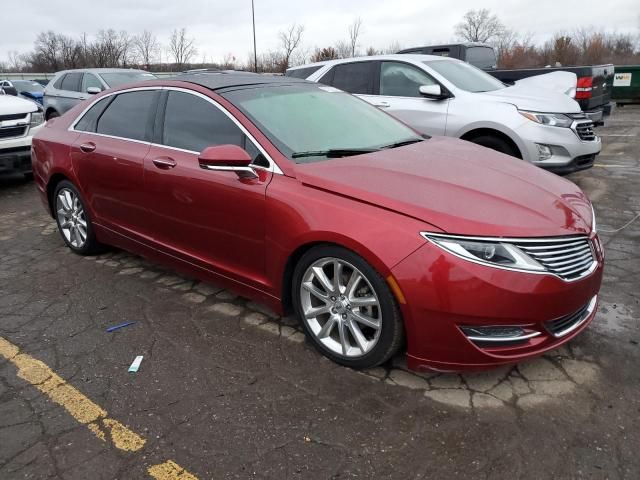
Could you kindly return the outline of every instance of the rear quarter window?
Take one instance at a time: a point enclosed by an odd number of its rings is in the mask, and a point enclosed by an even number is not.
[[[284,76],[302,79],[306,79],[321,68],[323,66],[312,66],[314,67],[309,67],[292,70],[287,70]]]
[[[62,89],[62,83],[64,80],[66,76],[66,73],[65,75],[61,75],[53,84],[54,88],[58,89]]]

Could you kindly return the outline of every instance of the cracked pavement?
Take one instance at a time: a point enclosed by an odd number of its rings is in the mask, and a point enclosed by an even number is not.
[[[640,107],[624,107],[597,133],[603,136],[603,150],[594,168],[570,176],[593,200],[606,253],[606,268],[598,316],[586,332],[569,344],[538,359],[516,366],[475,374],[416,374],[406,370],[402,355],[376,369],[359,373],[336,365],[318,355],[306,341],[293,318],[279,318],[264,307],[211,284],[200,283],[125,252],[113,251],[97,257],[81,258],[68,251],[40,203],[33,184],[17,178],[0,178],[0,336],[46,365],[68,383],[147,441],[137,452],[123,451],[101,439],[18,375],[16,366],[0,354],[0,478],[51,478],[74,479],[150,478],[148,468],[171,459],[200,479],[247,478],[265,479],[410,478],[580,478],[637,479],[640,475],[640,327],[640,218],[618,231],[640,212]],[[136,355],[145,355],[139,373],[126,373]],[[104,329],[130,320],[134,324],[109,334]]]

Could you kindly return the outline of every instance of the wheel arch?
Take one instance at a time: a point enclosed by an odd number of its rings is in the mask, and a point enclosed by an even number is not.
[[[492,136],[501,139],[511,146],[518,154],[518,158],[523,159],[523,150],[513,138],[509,135],[500,130],[490,127],[478,127],[470,130],[461,135],[460,139],[469,141],[473,141],[473,139],[483,136]]]
[[[315,247],[322,246],[331,246],[343,248],[352,252],[360,256],[367,262],[386,280],[391,272],[390,268],[376,255],[369,249],[349,238],[331,238],[329,239],[310,239],[298,245],[288,256],[283,269],[281,277],[281,302],[284,315],[290,315],[293,311],[292,284],[294,271],[297,264],[304,254]]]
[[[64,173],[57,172],[50,177],[46,187],[46,196],[48,204],[48,209],[51,217],[55,219],[53,204],[53,197],[56,188],[59,183],[64,180],[71,181],[70,178],[63,174]]]
[[[45,119],[48,120],[50,115],[54,112],[59,114],[60,115],[58,111],[55,108],[51,107],[47,107],[47,108],[45,111]]]

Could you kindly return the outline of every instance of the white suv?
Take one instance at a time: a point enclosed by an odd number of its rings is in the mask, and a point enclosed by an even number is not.
[[[32,138],[42,127],[44,120],[43,110],[34,102],[6,94],[0,96],[0,174],[19,173],[29,176],[32,171],[30,151]]]
[[[594,133],[593,124],[582,112],[578,103],[567,95],[556,91],[524,86],[508,86],[479,69],[459,60],[428,55],[397,54],[336,60],[290,68],[285,75],[322,83],[352,93],[397,117],[417,130],[430,135],[446,135],[470,141],[525,160],[544,168],[563,174],[591,167],[601,148],[601,141]]]

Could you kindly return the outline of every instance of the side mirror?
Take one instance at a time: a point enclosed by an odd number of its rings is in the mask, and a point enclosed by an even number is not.
[[[88,87],[87,89],[87,93],[93,95],[100,93],[101,93],[102,90],[98,87]]]
[[[421,95],[427,98],[440,100],[441,99],[448,98],[448,95],[444,93],[440,85],[438,84],[434,84],[432,85],[424,85],[419,87],[419,91]]]
[[[255,170],[251,167],[252,159],[248,153],[243,149],[236,145],[227,144],[207,147],[199,154],[199,163],[201,168],[216,171],[234,171],[241,178],[258,178]]]

